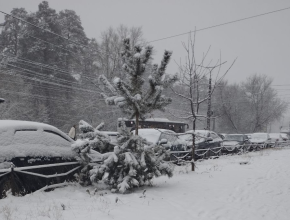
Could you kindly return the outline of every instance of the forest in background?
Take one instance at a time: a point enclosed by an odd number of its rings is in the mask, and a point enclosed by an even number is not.
[[[131,45],[146,45],[146,40],[141,27],[128,27],[121,25],[117,28],[109,28],[100,34],[100,40],[88,38],[82,26],[80,17],[72,10],[63,10],[59,12],[49,7],[48,2],[44,1],[39,4],[38,11],[29,13],[23,8],[15,8],[9,13],[15,17],[6,15],[4,24],[0,24],[1,31],[0,36],[0,97],[5,99],[5,103],[0,105],[0,119],[11,119],[35,121],[51,124],[67,132],[72,125],[76,124],[82,119],[95,126],[104,120],[106,130],[116,130],[117,118],[123,116],[119,108],[107,106],[100,94],[104,89],[98,82],[98,77],[103,73],[110,81],[116,76],[122,78],[123,71],[120,53],[122,49],[122,40],[127,37],[131,39]],[[234,85],[227,83],[224,79],[213,85],[214,89],[211,99],[212,105],[212,124],[211,129],[220,132],[229,132],[242,133],[264,131],[270,123],[280,118],[287,109],[286,103],[279,99],[275,90],[271,87],[272,79],[262,75],[254,75],[244,82]],[[184,121],[191,124],[192,118],[181,117],[191,107],[176,95],[173,90],[169,89],[164,92],[174,100],[165,112],[155,112],[153,117],[165,117],[173,120]],[[208,93],[208,75],[203,73],[198,81],[200,85],[200,97],[206,97]],[[176,83],[173,89],[181,94],[188,94],[187,88],[183,87],[181,83]],[[203,130],[206,126],[206,117],[197,118],[197,128]],[[208,103],[204,102],[199,107],[200,114],[207,115]],[[148,65],[152,65],[153,61],[150,61]],[[15,18],[16,16],[24,21]]]

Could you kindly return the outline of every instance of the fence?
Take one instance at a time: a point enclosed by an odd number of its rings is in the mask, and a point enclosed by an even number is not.
[[[239,154],[246,153],[252,151],[256,151],[261,150],[267,148],[275,148],[289,146],[290,142],[289,141],[286,141],[282,142],[278,142],[270,144],[271,143],[258,144],[254,143],[239,145],[230,146],[226,146],[222,143],[221,142],[221,146],[212,148],[200,149],[196,149],[195,151],[194,160],[201,160],[211,158],[216,158],[222,155],[231,154]],[[175,150],[171,150],[170,153],[170,159],[173,163],[178,164],[187,163],[192,161],[192,149],[188,150]]]
[[[55,187],[63,186],[68,184],[68,181],[72,181],[75,180],[74,175],[81,166],[80,166],[79,162],[65,162],[61,163],[57,163],[41,165],[30,166],[20,167],[14,167],[13,165],[7,169],[0,169],[0,199],[6,197],[6,192],[11,190],[12,195],[24,195],[33,192],[37,190],[44,190]]]

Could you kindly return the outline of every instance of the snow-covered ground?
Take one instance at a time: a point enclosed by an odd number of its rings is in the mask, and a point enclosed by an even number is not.
[[[222,220],[251,220],[267,219],[272,220],[289,220],[290,213],[290,148],[270,149],[258,152],[253,152],[245,155],[225,156],[218,159],[197,162],[197,172],[191,172],[189,167],[176,167],[175,174],[171,179],[163,177],[154,180],[153,186],[141,188],[127,194],[113,194],[109,191],[99,190],[94,196],[94,187],[71,186],[50,192],[40,192],[22,197],[14,197],[10,195],[6,198],[0,201],[0,219],[34,220],[69,219],[79,219],[94,220],[98,219],[139,220],[170,220],[175,219],[190,220],[194,219],[203,220],[217,219]],[[240,162],[249,162],[241,166]]]

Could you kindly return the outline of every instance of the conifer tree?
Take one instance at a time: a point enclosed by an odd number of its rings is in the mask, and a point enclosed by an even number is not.
[[[123,80],[117,77],[113,79],[112,85],[103,74],[99,77],[100,80],[110,92],[110,94],[102,94],[105,100],[108,105],[116,105],[126,114],[131,118],[135,118],[136,122],[136,135],[138,135],[138,131],[139,119],[145,119],[147,114],[155,110],[165,111],[164,107],[171,103],[171,98],[162,95],[162,90],[177,80],[177,76],[165,76],[165,71],[170,59],[172,52],[165,50],[160,66],[156,64],[152,66],[148,64],[152,57],[153,46],[147,46],[143,49],[139,46],[130,47],[130,39],[124,39],[123,44],[123,50],[121,54],[123,65],[122,67],[127,77]],[[143,86],[145,81],[143,77],[147,67],[151,67],[151,73],[148,79],[150,87],[149,87],[148,91],[144,91]]]
[[[123,123],[122,129],[117,139],[119,146],[115,146],[113,151],[101,154],[92,150],[96,141],[101,145],[108,140],[99,137],[104,137],[104,134],[98,135],[102,132],[92,127],[83,121],[80,121],[80,128],[83,133],[79,136],[82,138],[72,145],[73,150],[79,154],[79,159],[83,164],[83,168],[80,175],[80,183],[83,185],[88,185],[92,182],[97,182],[102,181],[111,187],[112,192],[119,192],[123,193],[132,188],[142,186],[147,183],[150,184],[153,177],[164,175],[171,177],[173,170],[169,163],[165,162],[164,159],[168,154],[164,147],[151,145],[144,139],[138,136],[131,136]]]

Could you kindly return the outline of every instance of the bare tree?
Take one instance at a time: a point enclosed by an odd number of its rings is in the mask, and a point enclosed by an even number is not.
[[[220,93],[221,102],[220,100],[222,118],[223,128],[228,128],[228,132],[233,130],[238,133],[262,132],[267,130],[267,125],[276,120],[282,117],[287,109],[287,104],[278,97],[277,93],[271,86],[273,80],[267,76],[255,74],[239,85],[225,85]]]
[[[216,87],[222,80],[234,63],[234,61],[227,70],[222,74],[220,74],[222,65],[223,65],[227,62],[222,62],[220,57],[213,65],[212,60],[208,62],[207,58],[210,48],[207,51],[202,57],[201,61],[197,61],[195,53],[195,35],[193,40],[190,34],[187,44],[182,43],[184,49],[186,53],[186,58],[184,63],[178,63],[179,71],[179,80],[176,86],[171,88],[173,92],[182,102],[183,108],[176,117],[187,121],[191,121],[193,129],[195,132],[196,126],[196,124],[199,119],[207,119],[209,115],[201,113],[201,109],[206,102],[211,99],[211,97]],[[194,131],[192,134],[193,147],[192,152],[193,162],[194,160],[195,150],[195,133]],[[208,84],[207,78],[215,75],[210,90],[208,90]],[[192,171],[194,171],[194,162],[192,163]]]
[[[143,37],[142,27],[133,27],[129,28],[121,24],[118,28],[114,29],[110,27],[110,28],[103,32],[102,31],[101,38],[102,40],[100,44],[100,48],[103,53],[102,55],[98,57],[97,62],[103,75],[104,75],[110,80],[116,76],[120,77],[122,73],[121,68],[122,63],[121,54],[123,43],[122,45],[122,40],[126,38],[130,38],[131,39],[130,43],[132,48],[136,45],[142,44],[143,45],[145,41]]]

